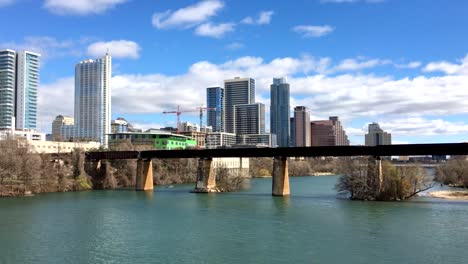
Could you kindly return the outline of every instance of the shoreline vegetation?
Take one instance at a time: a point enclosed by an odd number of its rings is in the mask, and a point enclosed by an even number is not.
[[[134,187],[136,180],[136,160],[115,160],[108,162],[108,177],[102,178],[90,177],[85,170],[84,151],[76,149],[71,153],[37,154],[29,153],[26,143],[20,140],[1,140],[0,145],[0,197],[25,196],[43,193],[77,191],[96,189],[122,189]],[[351,199],[360,200],[404,200],[432,187],[431,182],[423,172],[422,168],[416,166],[406,167],[396,167],[386,161],[382,161],[383,177],[380,181],[380,190],[375,193],[375,179],[367,175],[369,160],[362,158],[313,158],[311,159],[290,159],[289,166],[289,173],[290,177],[301,176],[318,176],[341,175],[336,186],[337,193],[346,193]],[[153,164],[155,185],[194,184],[196,180],[198,163],[196,159],[154,159]],[[468,163],[465,157],[456,157],[437,168],[435,181],[454,186],[467,188],[468,184]],[[248,187],[245,181],[246,175],[231,176],[221,168],[216,174],[218,188],[224,192],[236,191]],[[248,178],[266,178],[272,175],[273,162],[272,158],[251,158]],[[130,142],[125,142],[111,150],[134,150],[134,146]],[[458,194],[450,195],[444,194],[444,196],[463,197]],[[441,196],[440,192],[435,194]]]

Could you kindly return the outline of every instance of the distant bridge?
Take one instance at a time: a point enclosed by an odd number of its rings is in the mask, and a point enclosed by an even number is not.
[[[279,196],[289,195],[288,157],[329,157],[352,156],[370,156],[371,158],[368,167],[369,173],[373,173],[378,178],[382,179],[380,156],[387,156],[433,155],[468,155],[468,143],[448,143],[444,144],[416,144],[394,145],[366,146],[343,146],[321,147],[301,147],[279,148],[242,148],[191,150],[161,150],[139,151],[118,151],[90,152],[86,153],[87,166],[99,174],[106,173],[106,166],[102,166],[101,161],[125,159],[138,159],[136,190],[153,190],[153,180],[152,159],[191,158],[199,158],[196,191],[203,192],[209,192],[216,188],[216,183],[212,163],[212,158],[223,157],[274,157],[272,194]]]

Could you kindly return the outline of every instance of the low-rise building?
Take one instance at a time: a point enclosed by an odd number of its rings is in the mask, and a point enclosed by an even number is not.
[[[4,131],[0,131],[0,140],[4,140],[9,138],[16,139],[14,138],[24,139],[30,141],[46,141],[46,134],[35,131],[27,130],[21,131],[23,130],[2,130]]]
[[[197,148],[199,148],[204,149],[206,146],[206,136],[207,134],[203,132],[198,132],[192,131],[190,132],[181,132],[178,134],[183,135],[189,137],[193,139],[197,142]]]
[[[126,142],[130,142],[138,150],[164,150],[183,149],[187,149],[196,148],[197,144],[196,140],[186,136],[164,132],[155,133],[143,132],[131,132],[127,133],[115,133],[109,135],[109,148],[115,147],[121,144]]]
[[[71,142],[49,141],[34,141],[28,140],[26,142],[30,151],[33,153],[71,153],[75,149],[81,149],[87,151],[94,149],[98,149],[100,146],[100,142]]]
[[[236,134],[223,132],[215,132],[211,133],[207,133],[206,139],[206,143],[205,144],[207,149],[214,149],[222,147],[231,146],[235,145],[237,141],[236,140]]]
[[[277,147],[277,142],[276,135],[274,134],[249,134],[247,135],[238,135],[237,138],[237,145],[250,145],[254,146],[273,147]]]

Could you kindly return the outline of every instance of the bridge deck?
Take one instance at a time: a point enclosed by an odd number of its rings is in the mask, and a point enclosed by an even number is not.
[[[89,160],[137,159],[170,158],[202,158],[225,157],[320,157],[333,156],[337,157],[342,156],[397,156],[420,155],[468,155],[468,143],[446,143],[442,144],[416,144],[394,145],[368,146],[344,146],[322,147],[301,147],[279,148],[241,148],[221,149],[191,150],[161,150],[139,151],[118,151],[96,152],[88,152],[85,157]]]

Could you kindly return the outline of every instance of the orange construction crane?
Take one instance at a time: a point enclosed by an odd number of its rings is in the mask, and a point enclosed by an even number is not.
[[[200,112],[200,129],[201,131],[203,120],[203,112],[209,110],[216,110],[216,108],[214,108],[200,107],[193,110],[182,110],[180,109],[180,105],[178,105],[177,108],[177,110],[173,111],[164,111],[163,114],[176,114],[177,116],[177,132],[179,133],[181,130],[181,122],[180,117],[182,113],[195,112]]]

